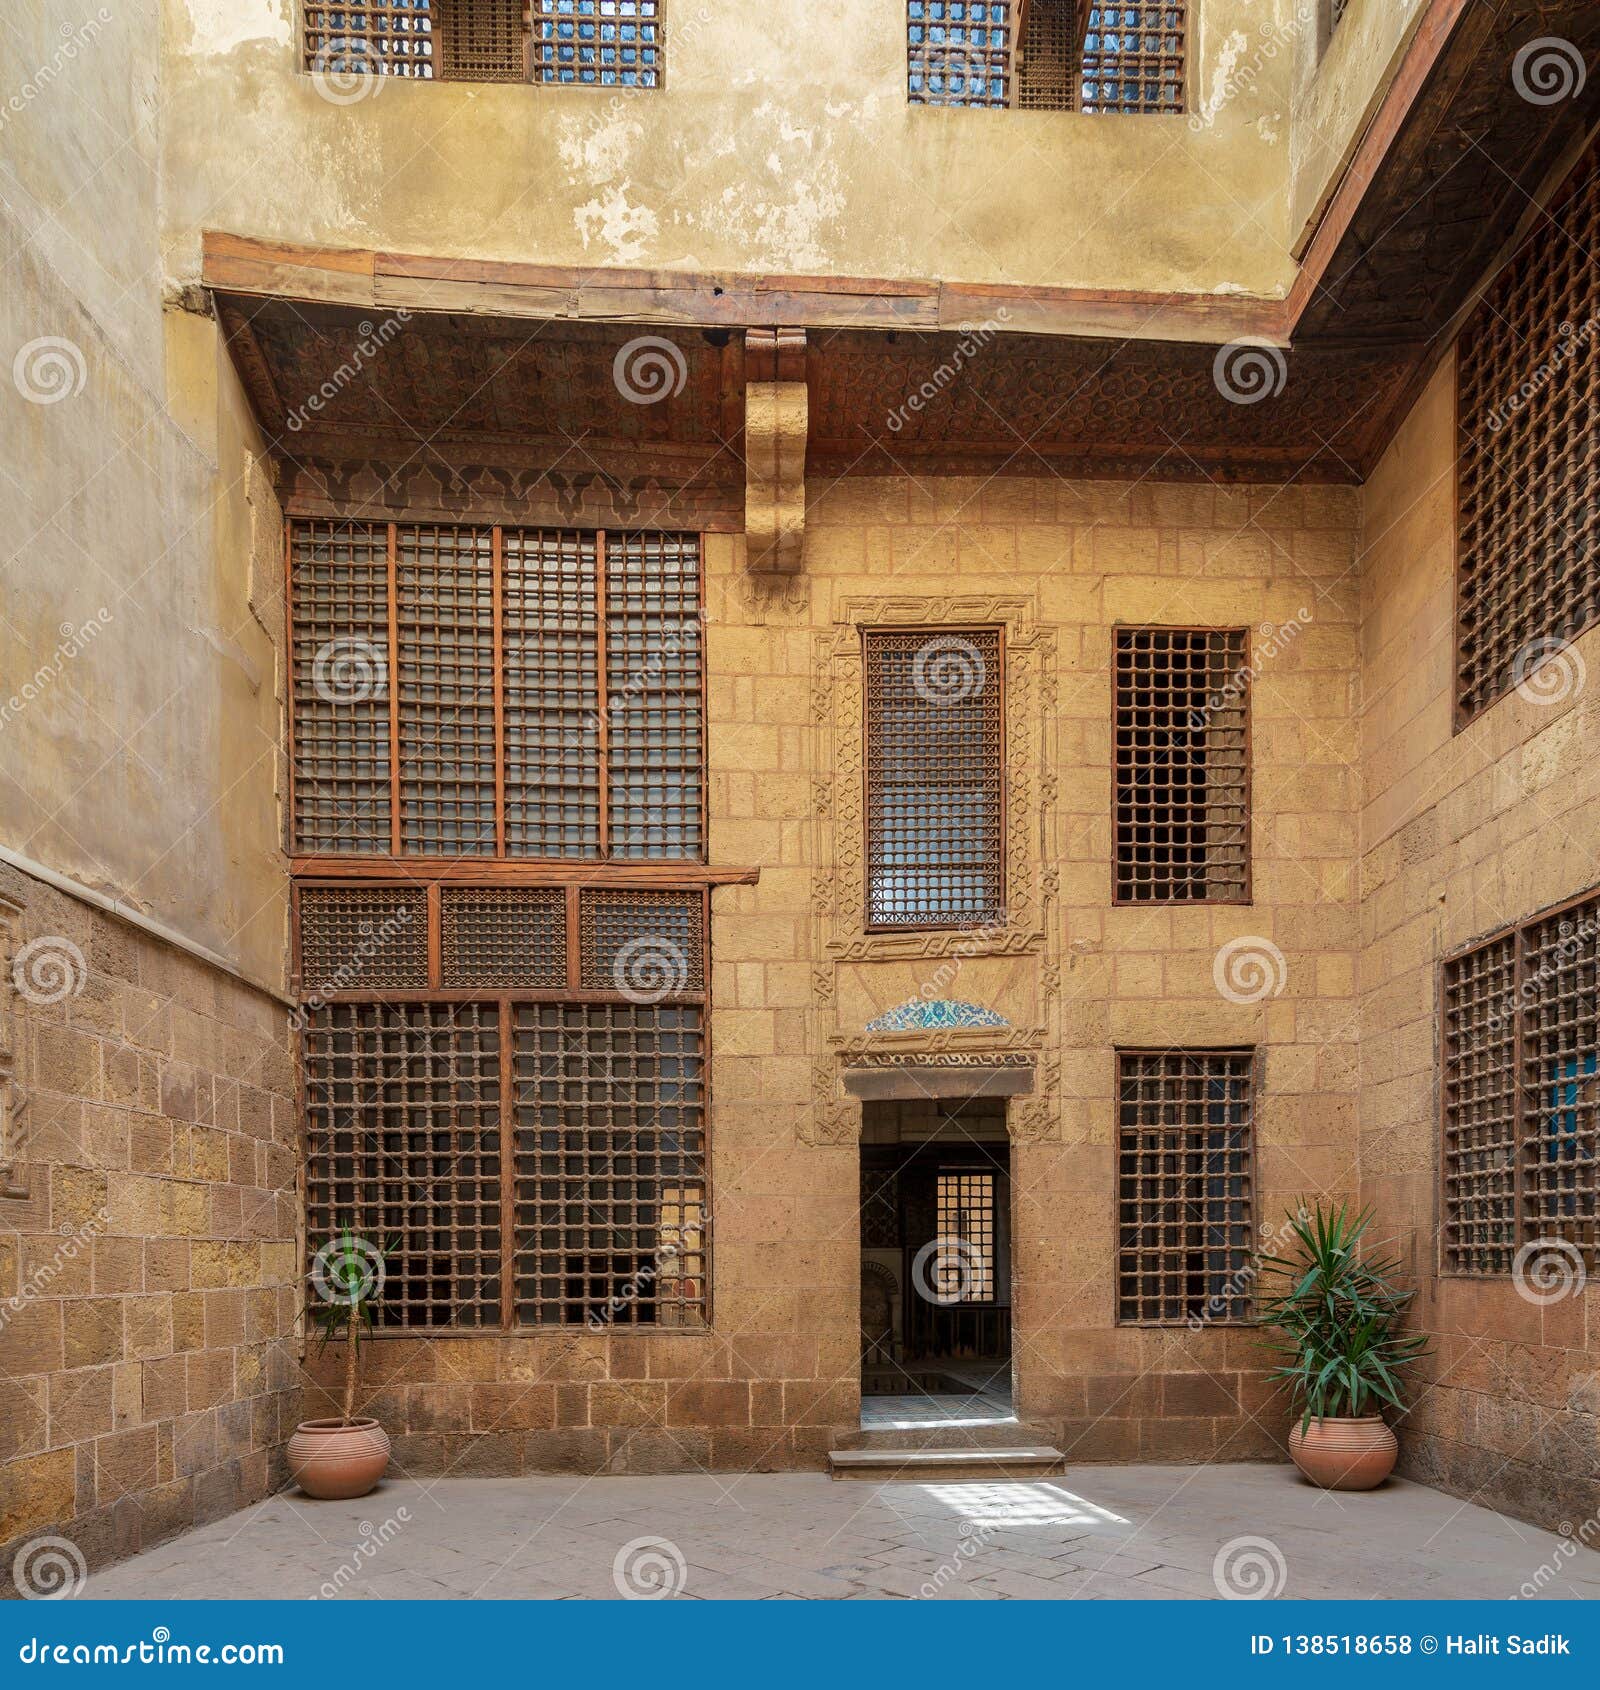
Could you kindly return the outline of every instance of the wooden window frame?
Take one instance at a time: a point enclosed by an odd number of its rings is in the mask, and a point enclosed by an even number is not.
[[[1571,526],[1551,545],[1554,515],[1473,557],[1471,535],[1474,524],[1492,526],[1512,473],[1499,478],[1482,462],[1495,457],[1480,436],[1498,432],[1493,419],[1516,401],[1498,427],[1535,428],[1551,395],[1569,393],[1572,373],[1595,363],[1594,326],[1582,299],[1584,323],[1574,340],[1580,314],[1570,297],[1545,289],[1546,310],[1538,323],[1507,305],[1530,269],[1537,272],[1553,242],[1585,253],[1595,242],[1576,239],[1559,220],[1564,212],[1600,231],[1600,143],[1590,142],[1528,234],[1486,284],[1455,338],[1454,373],[1452,699],[1454,731],[1459,733],[1526,684],[1546,703],[1529,676],[1540,673],[1537,660],[1520,676],[1517,661],[1543,640],[1561,641],[1563,649],[1600,623],[1600,523],[1593,502],[1584,508],[1584,533]],[[1551,457],[1560,457],[1564,471],[1588,441],[1590,482],[1595,474],[1592,437],[1574,423],[1570,440],[1545,417],[1542,433],[1522,438],[1518,467],[1537,477]],[[1537,586],[1542,597],[1569,609],[1587,575],[1589,614],[1558,626],[1515,626],[1516,607]],[[1519,574],[1523,583],[1480,601],[1477,625],[1469,632],[1470,601],[1482,580],[1488,587]],[[1532,636],[1500,654],[1501,664],[1490,674],[1478,673],[1484,648],[1512,647],[1519,632]],[[1537,509],[1539,487],[1518,488],[1516,502]],[[1498,458],[1510,457],[1509,443],[1499,443]],[[1482,384],[1491,371],[1498,377],[1487,392]],[[1485,412],[1482,406],[1491,396],[1500,401]],[[1512,355],[1519,360],[1514,371],[1504,366]]]
[[[1123,1080],[1128,1063],[1164,1057],[1182,1059],[1225,1058],[1243,1061],[1247,1088],[1242,1169],[1246,1215],[1242,1224],[1247,1238],[1254,1242],[1258,1225],[1259,1171],[1259,1118],[1263,1087],[1263,1052],[1258,1046],[1216,1046],[1148,1047],[1118,1045],[1114,1052],[1114,1111],[1113,1169],[1111,1201],[1114,1325],[1134,1330],[1190,1329],[1197,1318],[1205,1327],[1238,1328],[1259,1325],[1254,1288],[1254,1254],[1249,1252],[1234,1273],[1250,1276],[1250,1287],[1233,1300],[1244,1312],[1228,1315],[1192,1314],[1156,1319],[1126,1317],[1123,1312],[1124,1251],[1122,1237]]]
[[[539,46],[544,0],[504,0],[504,11],[516,13],[515,33],[519,36],[520,66],[509,53],[502,64],[483,63],[471,71],[450,70],[449,25],[441,22],[454,3],[469,11],[475,0],[377,0],[376,6],[339,6],[332,0],[298,0],[297,13],[299,71],[307,75],[353,76],[365,74],[416,82],[654,92],[665,88],[667,65],[666,0],[651,0],[658,8],[653,18],[638,21],[652,24],[655,61],[649,80],[564,79],[541,74]],[[364,72],[342,65],[318,62],[336,41],[364,41],[373,31],[334,36],[319,24],[322,12],[375,11],[387,16],[426,21],[426,28],[402,33],[427,38],[427,51],[393,57],[378,49],[371,52],[372,69]],[[320,41],[326,33],[332,38],[325,46]],[[470,48],[461,56],[473,58]]]
[[[696,1319],[682,1323],[614,1317],[616,1332],[699,1335],[713,1331],[711,1176],[712,1050],[710,892],[716,885],[753,883],[756,870],[706,866],[709,785],[706,730],[708,706],[704,640],[706,583],[703,535],[663,532],[665,540],[697,546],[695,595],[685,611],[697,625],[698,684],[684,694],[698,711],[698,848],[694,857],[531,857],[506,854],[505,601],[503,570],[505,524],[444,523],[401,515],[388,523],[349,518],[364,529],[383,532],[389,585],[387,601],[390,846],[388,853],[291,854],[292,972],[307,1017],[331,1006],[485,1006],[499,1031],[498,1110],[501,1265],[499,1321],[467,1325],[379,1325],[376,1337],[479,1337],[583,1330],[570,1321],[517,1324],[518,1257],[538,1259],[536,1241],[520,1250],[517,1230],[517,1016],[531,1006],[685,1009],[695,1014],[700,1055],[696,1078],[699,1167],[696,1180],[679,1173],[678,1186],[696,1185],[702,1209],[698,1271],[675,1281],[679,1288],[697,1282]],[[492,536],[496,784],[496,855],[413,856],[398,850],[404,770],[398,720],[402,670],[395,580],[398,533],[404,528],[488,531]],[[308,895],[323,890],[401,893],[425,919],[426,980],[405,987],[373,986],[356,977],[332,985],[303,979],[302,926]],[[564,911],[564,980],[546,985],[446,984],[444,929],[447,900],[457,890],[538,893]],[[683,986],[657,999],[641,998],[585,973],[588,902],[632,894],[645,901],[671,894],[694,903],[700,938]],[[295,839],[295,519],[285,523],[285,586],[289,639],[288,825]],[[595,540],[597,717],[603,725],[610,722],[606,669],[606,531],[585,529]],[[602,726],[598,778],[601,805],[609,806],[612,771],[606,758]],[[302,1132],[309,1131],[307,1051],[299,1053]],[[415,934],[406,934],[406,970],[415,975]],[[309,521],[312,529],[339,528],[346,518]],[[668,1203],[669,1180],[653,1198],[659,1211]]]
[[[653,529],[625,535],[601,529],[570,530],[594,536],[597,602],[596,699],[599,822],[597,855],[532,856],[507,852],[507,775],[504,536],[512,525],[351,519],[374,530],[387,528],[388,559],[387,670],[389,713],[388,760],[390,843],[388,852],[331,852],[301,849],[297,803],[295,697],[301,679],[296,661],[297,617],[294,547],[299,528],[339,527],[344,519],[289,519],[285,526],[285,599],[288,630],[288,735],[287,808],[291,870],[297,876],[356,874],[381,878],[412,873],[444,878],[459,870],[469,873],[506,866],[559,875],[568,869],[613,869],[682,878],[694,865],[706,863],[709,777],[705,743],[708,701],[704,640],[707,589],[703,534]],[[398,535],[402,529],[482,530],[491,536],[493,577],[492,640],[495,789],[495,849],[491,852],[432,854],[406,851],[402,757],[400,616],[398,585]],[[692,539],[698,547],[696,614],[701,631],[697,699],[701,752],[698,792],[698,847],[692,854],[651,860],[611,854],[610,825],[612,772],[606,739],[611,722],[612,691],[607,672],[607,545],[647,536],[684,544]],[[529,526],[518,533],[570,532]]]
[[[1008,924],[1008,833],[1006,627],[1001,624],[880,624],[860,626],[862,690],[862,870],[863,924],[866,934],[962,932]],[[997,762],[994,777],[997,805],[994,827],[994,857],[992,865],[997,900],[993,909],[934,920],[887,922],[873,920],[872,877],[877,860],[873,802],[874,714],[871,698],[871,652],[874,642],[906,638],[958,641],[975,635],[993,637],[997,654],[995,675],[987,678],[986,690],[991,691],[998,724]]]
[[[1191,625],[1132,623],[1115,626],[1111,633],[1111,877],[1114,908],[1213,906],[1247,906],[1253,903],[1254,831],[1253,661],[1250,628],[1237,625]],[[1240,637],[1244,645],[1239,673],[1240,708],[1243,714],[1243,774],[1238,800],[1243,812],[1243,888],[1238,894],[1186,898],[1129,896],[1124,889],[1123,859],[1118,814],[1122,763],[1117,740],[1123,724],[1124,696],[1120,665],[1124,638],[1144,633]]]
[[[1537,1116],[1539,1105],[1530,1102],[1525,1012],[1529,996],[1527,941],[1537,929],[1572,912],[1589,909],[1592,914],[1589,944],[1600,953],[1600,884],[1479,937],[1442,957],[1435,970],[1436,1056],[1438,1081],[1435,1181],[1436,1223],[1435,1270],[1437,1277],[1483,1283],[1500,1282],[1515,1275],[1517,1254],[1552,1235],[1534,1230],[1528,1210],[1529,1153],[1542,1142],[1528,1131],[1530,1118]],[[1451,1063],[1449,1003],[1452,969],[1509,941],[1512,947],[1510,1084],[1512,1133],[1510,1239],[1499,1247],[1509,1259],[1504,1267],[1474,1269],[1460,1266],[1453,1258],[1470,1247],[1451,1243],[1452,1226],[1459,1224],[1450,1194],[1451,1135],[1456,1130],[1452,1116],[1452,1089],[1459,1084],[1459,1065]],[[1600,1245],[1594,1245],[1587,1272],[1600,1275]]]

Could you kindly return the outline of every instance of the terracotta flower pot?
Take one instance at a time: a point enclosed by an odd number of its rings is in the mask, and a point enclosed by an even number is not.
[[[1308,1480],[1327,1489],[1359,1491],[1373,1489],[1389,1477],[1397,1461],[1398,1443],[1394,1433],[1378,1415],[1358,1418],[1313,1419],[1303,1428],[1297,1419],[1289,1435],[1289,1449],[1293,1460]]]
[[[311,1420],[300,1424],[286,1446],[291,1475],[309,1496],[329,1501],[362,1497],[371,1491],[385,1472],[390,1454],[390,1439],[376,1420],[359,1418],[349,1425],[335,1419]]]

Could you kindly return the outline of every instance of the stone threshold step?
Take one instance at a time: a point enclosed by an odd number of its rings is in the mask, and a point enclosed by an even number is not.
[[[1032,1445],[1015,1447],[940,1449],[918,1448],[833,1449],[829,1454],[829,1475],[835,1479],[873,1479],[1023,1478],[1033,1479],[1065,1472],[1065,1454],[1052,1446]]]

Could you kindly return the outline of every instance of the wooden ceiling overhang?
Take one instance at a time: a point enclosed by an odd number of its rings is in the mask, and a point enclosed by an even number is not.
[[[577,269],[363,251],[302,248],[215,232],[205,236],[203,273],[252,405],[275,455],[284,505],[293,513],[746,530],[769,568],[796,568],[806,484],[851,475],[1038,475],[1359,484],[1370,472],[1478,291],[1540,215],[1539,204],[1594,131],[1600,94],[1600,8],[1590,0],[1432,0],[1311,238],[1287,298],[1146,294],[897,280]],[[1571,43],[1589,70],[1577,94],[1551,105],[1524,99],[1512,81],[1518,50],[1547,36]]]

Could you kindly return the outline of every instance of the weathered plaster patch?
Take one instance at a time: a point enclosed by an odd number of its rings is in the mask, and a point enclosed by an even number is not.
[[[1221,42],[1208,79],[1210,91],[1201,102],[1190,125],[1197,128],[1210,125],[1232,96],[1234,89],[1233,80],[1240,61],[1248,45],[1247,36],[1241,31],[1236,30],[1229,33]]]
[[[594,240],[608,248],[612,262],[635,263],[644,258],[660,227],[656,213],[650,207],[629,205],[625,186],[612,189],[604,199],[592,199],[574,210],[574,221],[586,251]]]
[[[641,123],[609,107],[603,114],[562,118],[557,141],[558,156],[575,175],[598,184],[609,182],[621,174],[636,146],[644,139],[644,128]]]
[[[217,55],[230,53],[242,45],[263,40],[287,47],[293,40],[293,0],[185,0],[191,26],[189,51]]]
[[[777,107],[769,101],[755,111],[751,128],[771,138],[759,165],[729,185],[693,221],[710,234],[751,248],[758,262],[787,267],[823,267],[831,261],[833,227],[846,205],[838,163],[825,156],[831,148],[833,131],[797,126]]]

